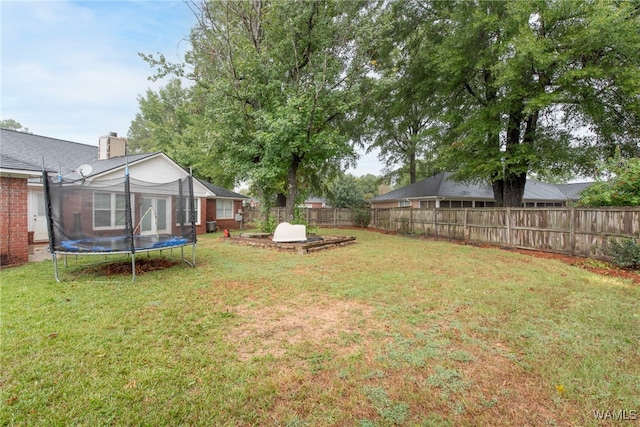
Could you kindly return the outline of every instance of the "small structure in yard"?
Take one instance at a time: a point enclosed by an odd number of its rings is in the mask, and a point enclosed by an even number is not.
[[[306,230],[306,226],[301,224],[291,224],[287,222],[283,222],[278,225],[275,230],[271,241],[278,243],[293,242],[305,242],[307,239]]]
[[[302,254],[338,247],[344,246],[355,242],[357,238],[349,236],[307,236],[306,231],[306,227],[303,225],[291,228],[292,224],[282,223],[277,228],[273,235],[266,233],[242,233],[239,238],[234,238],[226,239],[233,243],[266,248],[270,248]],[[289,224],[282,227],[281,229],[282,224]]]

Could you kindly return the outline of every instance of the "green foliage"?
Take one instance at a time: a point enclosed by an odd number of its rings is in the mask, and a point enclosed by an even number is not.
[[[275,230],[278,224],[277,223],[277,219],[272,215],[268,215],[266,219],[264,220],[260,220],[258,219],[254,222],[256,222],[256,226],[261,232],[266,233],[272,234]]]
[[[354,225],[359,227],[366,228],[369,226],[371,213],[370,209],[365,207],[366,208],[356,208],[354,211]]]
[[[493,183],[497,202],[513,206],[520,205],[527,173],[561,178],[576,173],[589,174],[593,172],[595,158],[605,158],[615,144],[622,146],[623,156],[639,156],[640,102],[639,90],[640,72],[638,14],[633,2],[484,2],[451,1],[426,3],[407,0],[392,3],[385,11],[389,29],[373,55],[381,76],[377,84],[387,86],[386,114],[393,117],[393,104],[405,100],[403,88],[412,89],[419,94],[416,104],[407,98],[413,109],[402,113],[392,122],[395,139],[400,140],[402,121],[409,121],[417,111],[429,124],[421,140],[428,140],[430,134],[437,143],[437,167],[455,172],[457,180]],[[589,127],[594,133],[584,137],[568,130]],[[375,130],[380,133],[389,128],[381,119]],[[386,150],[394,144],[382,141],[382,145]],[[411,149],[408,139],[403,147]]]
[[[336,208],[358,208],[364,206],[366,203],[362,190],[358,182],[357,178],[350,174],[347,174],[336,177],[329,185],[327,198],[328,204]]]
[[[626,268],[640,268],[640,243],[639,239],[625,238],[620,239],[610,238],[608,241],[608,245],[605,254],[612,257],[612,261],[619,266]]]
[[[180,79],[175,78],[156,92],[148,89],[145,95],[138,97],[140,111],[131,123],[128,134],[128,149],[135,153],[162,151],[186,169],[192,168],[195,176],[223,187],[233,187],[237,177],[236,170],[222,167],[222,153],[208,137],[205,127],[206,119],[200,115],[201,109],[200,100],[195,89],[183,87]]]
[[[11,130],[13,130],[26,133],[31,133],[27,127],[23,127],[20,123],[12,119],[2,119],[4,120],[0,120],[0,128]]]
[[[640,158],[625,159],[621,158],[618,150],[615,157],[603,164],[602,177],[596,182],[581,192],[579,203],[580,205],[589,206],[640,206]]]
[[[287,219],[291,219],[298,193],[301,189],[308,191],[318,186],[318,177],[331,177],[339,171],[344,163],[354,160],[355,152],[346,133],[341,130],[344,121],[354,102],[354,89],[348,68],[357,62],[349,50],[358,21],[355,11],[361,6],[355,3],[335,1],[310,2],[304,1],[270,2],[259,0],[254,2],[220,1],[202,3],[200,25],[193,29],[191,37],[192,50],[187,58],[203,104],[207,142],[218,148],[224,157],[220,164],[236,173],[238,177],[251,182],[262,203],[277,193],[286,194]],[[167,70],[159,59],[155,64]]]

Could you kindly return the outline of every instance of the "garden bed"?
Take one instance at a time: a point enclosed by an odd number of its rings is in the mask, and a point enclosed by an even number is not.
[[[328,249],[345,246],[356,242],[356,238],[349,236],[318,236],[310,237],[306,242],[274,242],[268,237],[261,234],[265,233],[254,233],[252,234],[243,234],[238,237],[234,237],[222,238],[232,243],[250,246],[268,248],[290,252],[295,252],[302,254]]]

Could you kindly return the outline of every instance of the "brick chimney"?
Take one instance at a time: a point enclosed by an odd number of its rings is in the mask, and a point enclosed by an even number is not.
[[[99,138],[99,159],[104,160],[112,158],[126,155],[126,139],[118,137],[116,132],[110,132],[109,135],[103,136]]]

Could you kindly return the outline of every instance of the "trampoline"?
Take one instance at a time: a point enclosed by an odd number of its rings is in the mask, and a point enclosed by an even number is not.
[[[147,182],[130,178],[127,166],[123,178],[99,179],[64,180],[60,175],[51,176],[43,170],[43,178],[50,252],[53,260],[55,280],[59,282],[58,255],[63,255],[67,265],[67,255],[95,255],[124,254],[131,257],[132,281],[136,278],[136,253],[169,250],[180,247],[182,260],[193,267],[195,266],[196,224],[197,211],[193,191],[193,178],[191,174],[177,180],[163,183]],[[185,258],[184,249],[191,245],[191,260]]]

